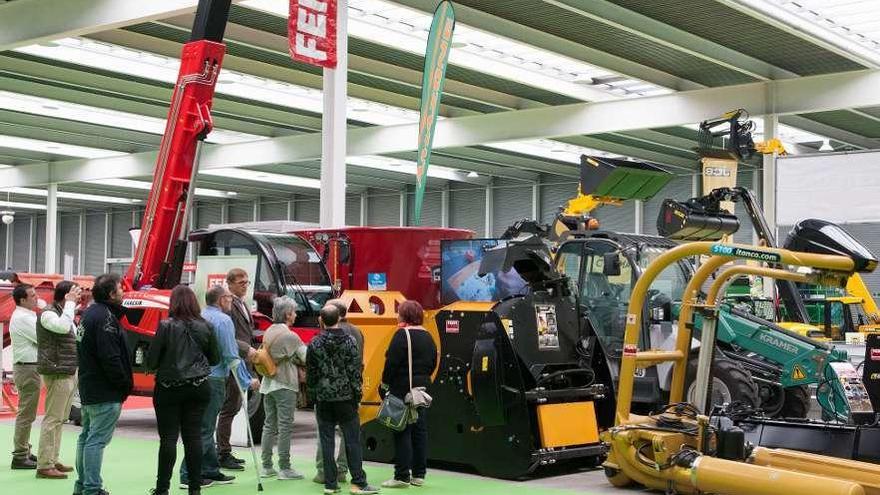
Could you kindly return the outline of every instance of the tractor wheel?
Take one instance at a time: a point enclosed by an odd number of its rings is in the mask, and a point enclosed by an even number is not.
[[[609,483],[613,486],[617,488],[624,488],[629,486],[633,484],[633,480],[620,470],[616,468],[605,467],[604,470],[607,479]]]
[[[811,398],[807,386],[795,386],[786,388],[784,394],[784,404],[779,415],[785,418],[806,418],[811,406]]]
[[[751,374],[734,361],[726,358],[722,357],[714,360],[712,371],[713,378],[712,393],[712,405],[717,406],[738,402],[746,406],[758,409],[760,402],[758,387],[752,379]],[[686,385],[686,398],[689,403],[695,403],[696,393],[695,385],[697,365],[697,358],[695,357],[689,361]]]

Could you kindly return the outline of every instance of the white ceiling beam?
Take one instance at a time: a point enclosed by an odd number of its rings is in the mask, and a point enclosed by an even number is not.
[[[699,84],[642,64],[560,37],[463,5],[455,4],[456,21],[474,28],[544,49],[630,77],[679,91],[700,88]],[[394,0],[394,2],[427,13],[433,13],[433,3],[422,0]]]
[[[0,51],[6,50],[66,37],[83,35],[195,11],[199,0],[157,0],[141,1],[129,0],[125,1],[113,0],[19,0],[0,5]]]
[[[718,3],[740,12],[779,29],[849,60],[869,68],[880,68],[880,58],[868,48],[863,46],[832,31],[817,23],[811,23],[805,19],[798,18],[795,13],[789,12],[783,7],[767,1],[757,2],[753,0],[714,0]]]
[[[438,122],[434,146],[438,149],[526,139],[564,137],[691,124],[704,120],[707,116],[720,115],[731,108],[744,108],[754,117],[772,113],[783,115],[875,106],[880,106],[880,69],[850,72],[704,89],[651,97],[511,111],[449,119]],[[113,158],[35,164],[0,170],[0,183],[17,186],[84,181],[93,178],[125,177],[151,175],[155,161],[155,151]],[[203,168],[243,167],[277,163],[292,163],[319,159],[321,151],[320,133],[281,137],[257,142],[214,146],[205,149],[201,162]],[[416,149],[418,124],[349,129],[347,155],[354,156],[404,152]]]
[[[779,122],[815,134],[858,148],[863,149],[875,149],[880,147],[880,142],[876,139],[870,138],[797,115],[787,115],[789,116],[780,117]]]
[[[791,78],[796,74],[727,47],[617,5],[607,0],[591,0],[587,2],[579,0],[542,0],[546,3],[583,17],[591,19],[676,50],[761,80]]]

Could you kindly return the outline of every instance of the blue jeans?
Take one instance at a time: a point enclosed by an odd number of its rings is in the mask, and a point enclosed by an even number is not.
[[[216,446],[214,438],[218,416],[226,398],[226,378],[209,377],[207,383],[210,389],[210,399],[204,413],[201,425],[202,457],[202,478],[214,478],[221,474]],[[182,463],[180,470],[180,484],[188,484],[188,474],[186,463]]]
[[[102,488],[101,468],[104,448],[109,444],[114,432],[121,413],[122,403],[114,402],[82,405],[82,429],[77,442],[76,463],[76,468],[78,476],[74,486],[74,494],[93,495],[98,495]]]

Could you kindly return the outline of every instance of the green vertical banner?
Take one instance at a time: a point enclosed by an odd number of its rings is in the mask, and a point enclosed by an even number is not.
[[[420,225],[422,208],[427,180],[427,174],[445,77],[455,23],[454,9],[451,2],[443,0],[435,10],[427,42],[421,97],[418,141],[417,178],[414,209],[414,225]]]

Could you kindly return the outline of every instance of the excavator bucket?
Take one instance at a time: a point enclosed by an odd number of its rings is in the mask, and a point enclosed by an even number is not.
[[[644,162],[637,162],[593,156],[581,155],[580,194],[622,201],[634,199],[646,201],[659,192],[672,179],[673,175],[659,168]]]

